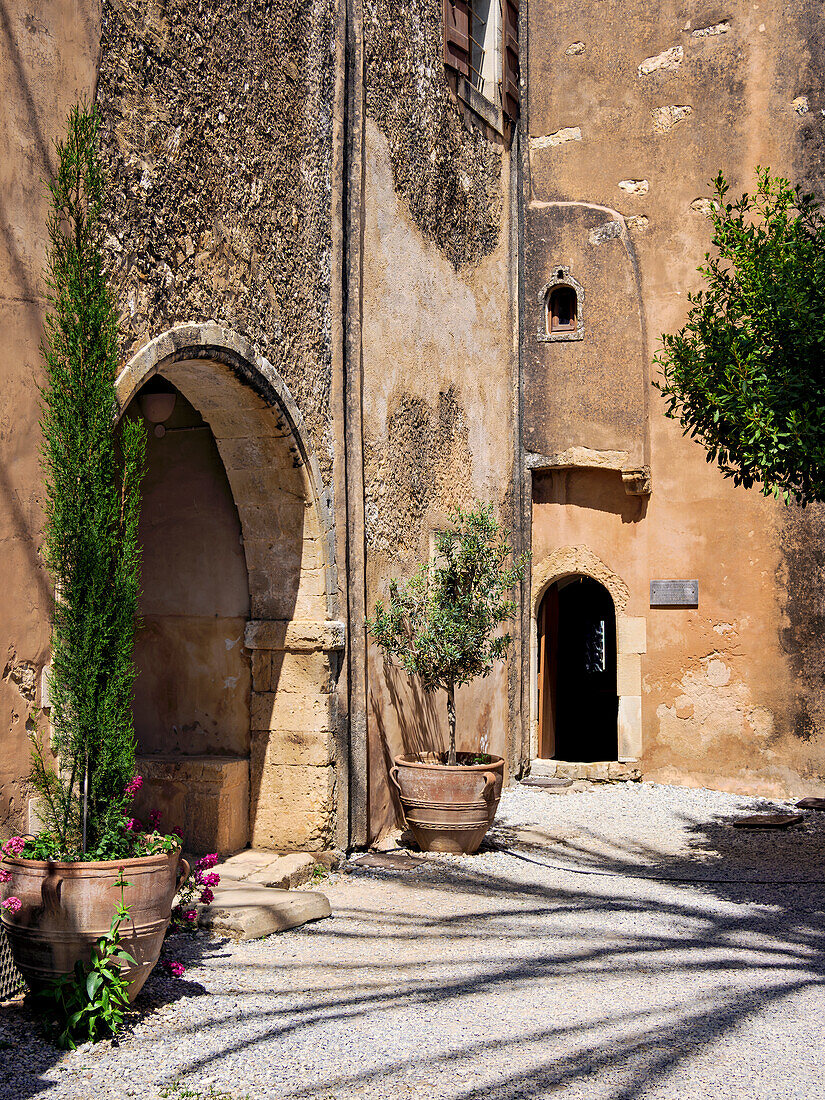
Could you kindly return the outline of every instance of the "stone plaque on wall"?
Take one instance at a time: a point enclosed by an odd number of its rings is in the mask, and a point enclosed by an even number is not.
[[[650,607],[698,607],[698,579],[658,579],[650,581]]]

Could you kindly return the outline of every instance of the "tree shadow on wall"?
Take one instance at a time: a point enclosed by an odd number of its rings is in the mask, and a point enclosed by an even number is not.
[[[397,719],[403,754],[410,754],[446,750],[446,712],[443,705],[439,707],[439,693],[428,693],[423,691],[417,677],[410,677],[384,656],[383,661],[383,672],[389,698]],[[376,706],[374,713],[378,714],[379,710]]]

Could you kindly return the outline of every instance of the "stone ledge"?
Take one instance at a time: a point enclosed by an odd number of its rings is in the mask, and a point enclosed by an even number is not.
[[[537,777],[542,777],[575,780],[586,780],[592,782],[612,782],[641,781],[642,776],[641,765],[635,762],[618,761],[576,762],[534,759],[531,764],[530,774]]]
[[[615,471],[620,472],[625,491],[628,495],[649,496],[652,492],[652,478],[649,465],[633,464],[628,451],[603,451],[581,446],[573,446],[564,451],[547,455],[528,451],[524,459],[527,469],[535,471],[544,471],[560,469],[591,469]]]
[[[255,885],[284,890],[294,889],[310,882],[315,871],[316,861],[311,855],[304,853],[294,853],[281,855],[271,852],[253,849],[248,849],[231,856],[214,868],[221,876],[221,881],[227,884],[231,882],[244,882]]]
[[[248,621],[245,630],[245,647],[252,650],[327,651],[335,651],[345,649],[345,623],[337,621],[324,621],[304,619],[282,620],[267,620],[260,619]]]

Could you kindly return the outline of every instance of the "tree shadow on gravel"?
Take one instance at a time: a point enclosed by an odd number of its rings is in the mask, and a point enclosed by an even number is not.
[[[205,1073],[230,1096],[332,1099],[448,1096],[452,1100],[514,1100],[558,1095],[637,1100],[662,1087],[697,1058],[725,1050],[738,1034],[761,1018],[791,1014],[802,1034],[797,1049],[814,1061],[821,1026],[803,1012],[809,990],[820,997],[825,978],[823,947],[825,818],[809,815],[794,833],[741,832],[722,820],[682,821],[682,844],[663,854],[658,845],[599,833],[598,818],[584,813],[575,826],[555,827],[550,800],[543,831],[497,827],[490,850],[476,858],[432,858],[408,871],[353,869],[333,900],[335,917],[253,946],[194,940],[192,959],[211,997],[196,997],[185,1013],[171,982],[154,978],[146,992],[157,999],[128,1043],[140,1043],[142,1060],[163,1062],[163,1044],[174,1032],[177,1060],[174,1079],[195,1083]],[[252,1087],[243,1066],[267,1066],[266,1088]],[[678,1095],[711,1096],[716,1083],[703,1080]],[[757,1066],[770,1051],[737,1049]],[[99,1072],[117,1069],[108,1052],[103,1051]],[[817,1095],[814,1070],[798,1084]],[[41,1077],[38,1088],[8,1094],[31,1097],[48,1087]],[[779,1095],[754,1083],[748,1096]],[[773,808],[760,799],[741,812]]]
[[[325,1047],[352,1028],[363,1044],[362,1068],[311,1075],[300,1084],[291,1072],[272,1084],[283,1097],[448,1096],[454,1100],[508,1100],[577,1091],[611,1100],[634,1100],[666,1081],[676,1070],[756,1018],[825,983],[823,944],[825,817],[810,816],[794,833],[741,832],[722,820],[683,824],[688,850],[665,856],[653,845],[600,836],[585,824],[553,841],[525,841],[501,828],[494,839],[496,869],[485,869],[490,859],[432,859],[411,871],[353,871],[348,883],[364,885],[364,896],[338,908],[333,923],[305,927],[290,936],[319,945],[308,962],[282,958],[276,941],[271,959],[245,963],[246,981],[233,988],[234,1008],[229,1018],[217,1010],[190,1028],[201,1038],[202,1052],[180,1068],[182,1076],[219,1073],[222,1061],[272,1048],[288,1059],[292,1045]],[[428,1036],[411,1055],[381,1040],[399,1020],[428,1021]],[[570,989],[597,982],[606,992],[578,1014],[568,1012]],[[438,1027],[448,1021],[466,1021],[461,1042],[441,1042]],[[557,992],[557,1007],[544,1022],[534,1006],[548,988]],[[512,999],[506,1028],[492,1026],[503,995]],[[776,807],[759,800],[744,808],[749,812]],[[630,985],[631,993],[614,1002],[612,990]],[[388,905],[375,903],[374,890],[384,891]],[[213,966],[237,966],[228,956]]]

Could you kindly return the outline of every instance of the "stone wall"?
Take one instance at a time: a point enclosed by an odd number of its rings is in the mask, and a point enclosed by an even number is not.
[[[181,0],[104,0],[100,69],[96,96],[104,120],[103,147],[111,182],[107,206],[107,252],[121,307],[124,351],[126,355],[177,323],[213,319],[248,337],[281,373],[302,411],[327,481],[333,460],[330,416],[331,326],[330,287],[334,69],[333,0],[288,0],[275,4],[260,0],[242,6],[226,0],[197,5]]]

